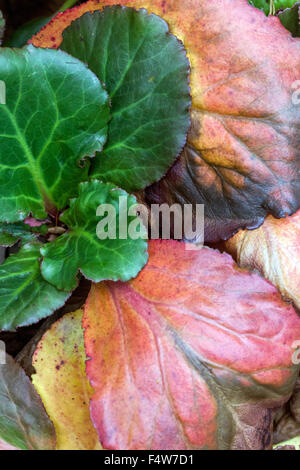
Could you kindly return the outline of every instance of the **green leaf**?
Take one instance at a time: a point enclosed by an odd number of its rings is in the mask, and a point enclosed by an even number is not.
[[[20,366],[8,355],[6,355],[6,364],[0,364],[0,438],[19,449],[26,450],[54,450],[55,446],[55,431],[53,426],[46,413],[40,398],[27,376]]]
[[[52,285],[45,281],[41,275],[40,270],[40,250],[41,244],[36,243],[23,246],[18,253],[10,255],[0,267],[0,330],[13,330],[17,327],[28,325],[36,322],[52,313],[63,305],[70,295],[70,293],[59,291]]]
[[[284,11],[279,13],[278,16],[280,20],[284,27],[290,31],[292,33],[293,37],[300,37],[300,2],[298,2],[291,8],[285,9]]]
[[[18,240],[18,237],[15,237],[10,234],[11,233],[5,232],[1,232],[0,235],[0,246],[3,247],[10,247],[14,245]]]
[[[89,68],[104,82],[112,103],[112,119],[109,126],[108,141],[103,151],[92,163],[92,176],[107,182],[112,182],[129,191],[140,189],[161,178],[178,155],[185,143],[187,133],[190,123],[189,109],[190,101],[188,80],[189,66],[183,45],[169,32],[167,22],[152,14],[148,15],[146,10],[137,11],[131,8],[117,6],[92,13],[87,13],[72,23],[64,32],[61,48],[88,64]]]
[[[35,234],[30,231],[30,227],[22,222],[12,224],[0,223],[0,246],[4,246],[9,247],[13,245],[20,240],[22,240],[22,244],[27,243],[31,241],[34,241],[36,237]]]
[[[249,3],[257,8],[258,8],[264,11],[266,15],[273,14],[280,9],[285,8],[291,7],[295,4],[296,0],[272,0],[272,2],[269,0],[248,0]]]
[[[0,184],[1,188],[0,201],[0,220],[10,222],[22,220],[30,213],[39,220],[46,217],[47,211],[52,212],[64,208],[69,198],[77,195],[77,184],[87,177],[88,165],[84,170],[80,161],[83,157],[101,149],[106,139],[109,112],[107,95],[94,74],[81,62],[61,51],[29,47],[19,50],[3,48],[0,54],[0,79],[6,83],[6,105],[0,105]]]
[[[142,237],[135,240],[129,237],[126,225],[137,222],[137,216],[127,216],[128,208],[134,209],[136,205],[136,199],[111,184],[107,184],[94,180],[88,183],[81,183],[79,189],[79,198],[71,200],[70,207],[60,219],[70,228],[68,232],[59,237],[53,242],[42,247],[41,252],[44,258],[41,267],[42,274],[46,280],[60,289],[69,290],[77,286],[77,274],[79,269],[85,277],[95,282],[99,282],[105,279],[126,281],[136,276],[146,263],[148,258],[147,251],[147,243]],[[99,221],[108,222],[108,229],[113,228],[115,222],[115,239],[108,238],[99,240]],[[109,204],[113,212],[102,214],[102,220],[96,213],[100,204]],[[119,204],[120,196],[124,204],[122,214],[120,216]],[[142,225],[140,229],[141,236],[146,237],[146,233]],[[120,224],[124,234],[118,230]]]
[[[24,24],[19,28],[15,31],[13,33],[9,39],[5,43],[5,47],[11,47],[20,48],[27,44],[28,40],[30,39],[44,27],[51,20],[52,16],[47,17],[42,17],[36,18]]]

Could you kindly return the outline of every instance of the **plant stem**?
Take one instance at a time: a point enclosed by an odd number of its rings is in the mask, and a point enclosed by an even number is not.
[[[77,3],[78,0],[66,0],[65,2],[60,9],[59,12],[62,12],[69,8],[73,7],[75,3]]]
[[[276,11],[276,6],[275,8],[274,0],[270,0],[270,8],[269,15],[275,15]]]

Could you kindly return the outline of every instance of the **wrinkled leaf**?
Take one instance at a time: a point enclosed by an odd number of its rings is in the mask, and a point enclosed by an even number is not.
[[[300,319],[291,306],[283,302],[277,290],[260,276],[238,269],[229,256],[208,248],[197,251],[188,251],[184,243],[172,241],[150,241],[149,246],[150,261],[136,278],[128,283],[104,282],[93,286],[86,303],[83,322],[86,352],[91,359],[87,361],[87,373],[95,392],[91,401],[91,413],[104,449],[262,449],[271,446],[272,409],[287,400],[292,391],[299,369],[292,365],[293,342],[300,337]]]
[[[92,389],[86,377],[85,366],[86,355],[84,349],[83,332],[81,327],[82,311],[79,310],[73,313],[69,313],[56,322],[44,335],[38,345],[33,358],[33,365],[36,371],[32,378],[33,384],[41,397],[45,407],[55,427],[57,439],[56,450],[92,450],[101,448],[97,433],[91,421],[89,410],[89,400],[92,394]]]
[[[241,231],[225,243],[226,249],[236,260],[241,267],[251,269],[256,269],[266,278],[276,285],[284,297],[294,302],[300,310],[300,209],[297,213],[290,217],[278,220],[270,216],[265,221],[259,229],[251,231],[247,230]]]
[[[300,2],[297,2],[294,6],[293,8],[289,8],[278,14],[278,16],[281,22],[285,27],[287,29],[292,33],[293,37],[300,37]]]
[[[64,39],[60,48],[86,63],[104,84],[112,102],[112,119],[109,125],[108,141],[103,152],[97,156],[92,163],[92,176],[107,182],[112,182],[129,191],[143,188],[162,177],[181,151],[186,141],[186,135],[190,124],[189,111],[190,101],[188,80],[189,66],[183,46],[175,37],[169,34],[168,25],[160,18],[149,14],[144,10],[137,11],[118,6],[92,14],[88,13],[74,22],[64,31]]]
[[[136,217],[127,215],[129,209],[136,205],[136,199],[114,185],[103,183],[93,179],[90,183],[82,183],[79,187],[79,197],[71,201],[69,209],[61,216],[61,220],[69,227],[69,231],[59,237],[53,242],[44,246],[41,251],[44,258],[41,267],[43,277],[59,289],[70,290],[77,286],[78,280],[77,275],[79,270],[87,279],[98,282],[104,279],[119,280],[128,280],[137,275],[147,261],[147,242],[142,238],[134,240],[128,236],[129,223],[136,221]],[[115,225],[114,239],[110,238],[99,239],[97,231],[101,219],[105,225],[105,233]],[[109,221],[109,214],[102,214],[103,218],[97,215],[97,208],[104,203],[112,206],[115,216],[113,220]],[[121,196],[124,200],[125,225],[122,222],[124,215],[120,216],[119,209],[119,200]],[[119,225],[122,225],[124,233],[119,232]],[[141,235],[145,233],[145,229],[141,226]]]
[[[6,355],[6,364],[0,366],[0,438],[4,441],[13,446],[25,450],[53,450],[55,446],[55,433],[54,428],[47,415],[40,399],[29,379],[19,365],[8,355]]]
[[[0,330],[13,330],[17,327],[28,325],[34,323],[47,316],[63,305],[70,295],[70,292],[58,291],[55,287],[44,280],[40,272],[40,250],[41,244],[26,244],[18,253],[10,255],[0,267]]]
[[[43,50],[29,46],[20,50],[5,48],[1,50],[0,61],[0,78],[6,83],[6,105],[0,105],[0,136],[1,140],[0,177],[1,192],[0,197],[1,210],[0,217],[2,221],[13,222],[24,219],[31,212],[34,217],[42,219],[46,217],[46,213],[65,207],[69,197],[77,195],[77,184],[86,177],[88,164],[84,170],[80,159],[101,149],[106,139],[106,126],[109,112],[108,108],[107,95],[94,74],[80,62],[61,51]]]

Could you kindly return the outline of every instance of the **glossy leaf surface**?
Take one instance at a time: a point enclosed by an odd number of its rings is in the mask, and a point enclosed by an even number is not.
[[[145,10],[138,11],[118,6],[93,13],[88,13],[71,24],[64,32],[64,39],[60,48],[86,63],[104,84],[112,102],[112,119],[109,124],[108,140],[103,153],[97,155],[92,164],[92,176],[103,181],[112,182],[129,191],[143,188],[162,177],[183,148],[190,123],[189,112],[190,101],[188,80],[189,64],[182,44],[169,33],[168,26],[162,19],[154,15],[148,15]]]
[[[0,76],[6,87],[6,104],[0,105],[0,128],[1,148],[0,163],[1,207],[0,220],[8,222],[23,220],[31,213],[34,217],[44,219],[49,211],[55,214],[57,209],[64,208],[70,197],[77,195],[77,184],[85,179],[88,166],[79,160],[102,148],[106,139],[106,127],[109,116],[107,95],[95,75],[81,62],[61,51],[43,50],[29,46],[20,50],[3,48],[0,57]]]

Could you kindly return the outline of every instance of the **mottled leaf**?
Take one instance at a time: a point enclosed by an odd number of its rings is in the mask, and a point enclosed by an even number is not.
[[[39,397],[29,379],[19,365],[8,355],[6,355],[6,364],[0,366],[0,439],[13,446],[25,450],[53,450],[55,446],[55,433],[54,428],[46,413]]]
[[[300,37],[300,2],[298,2],[292,7],[294,8],[288,8],[278,14],[278,16],[281,22],[285,27],[287,29],[292,33],[293,37]]]
[[[47,316],[62,306],[70,295],[70,292],[59,291],[52,285],[43,279],[40,272],[40,247],[43,245],[36,243],[31,243],[22,247],[18,253],[10,255],[0,267],[0,330],[13,330],[17,327],[28,325],[34,323]]]
[[[235,236],[226,242],[226,251],[230,252],[240,266],[245,268],[258,270],[262,275],[276,285],[284,297],[294,302],[300,310],[300,210],[291,217],[279,220],[269,216],[260,228],[252,231],[247,230],[238,232]]]
[[[80,159],[101,149],[106,139],[106,126],[109,113],[108,108],[107,95],[94,74],[81,62],[61,51],[43,50],[29,46],[20,50],[3,48],[0,55],[0,78],[6,84],[6,104],[0,105],[0,128],[1,148],[0,163],[1,207],[0,220],[8,222],[23,220],[30,212],[34,217],[42,219],[46,217],[47,211],[64,208],[69,198],[77,194],[77,184],[86,178],[88,164],[85,169]]]
[[[184,243],[168,241],[150,241],[149,246],[150,261],[136,278],[128,283],[104,282],[93,286],[86,303],[83,322],[87,357],[87,373],[95,392],[91,401],[91,413],[104,449],[263,449],[271,446],[272,409],[287,401],[293,389],[299,368],[292,364],[293,342],[300,337],[300,319],[291,306],[283,302],[277,290],[268,282],[257,275],[237,268],[230,256],[208,248],[189,252]]]
[[[61,217],[61,221],[69,227],[68,231],[53,242],[44,246],[41,251],[44,258],[41,267],[43,277],[59,289],[70,290],[77,286],[78,280],[77,275],[79,270],[87,279],[98,282],[104,279],[119,280],[128,280],[138,274],[147,261],[147,242],[141,236],[147,236],[144,227],[140,224],[141,238],[135,240],[128,236],[128,232],[131,222],[135,223],[137,217],[128,215],[128,210],[136,205],[136,199],[113,185],[94,180],[88,183],[82,183],[79,187],[79,198],[71,200],[70,207]],[[111,212],[97,215],[99,205],[109,204],[114,212],[114,217],[110,220]],[[98,226],[101,220],[105,226],[102,231],[103,239],[99,239]],[[116,230],[110,235],[104,235],[112,228]],[[123,197],[123,206],[118,205]]]
[[[175,37],[169,34],[168,25],[160,18],[154,15],[148,15],[145,10],[137,10],[116,6],[93,14],[88,13],[71,24],[64,32],[64,39],[60,48],[86,63],[104,84],[112,101],[112,119],[109,125],[108,141],[103,152],[96,157],[92,163],[92,176],[107,182],[112,182],[129,191],[143,188],[162,177],[181,151],[186,141],[186,135],[190,125],[189,109],[190,103],[188,75],[189,65],[183,46]]]
[[[89,400],[92,394],[92,389],[86,376],[85,367],[86,354],[84,349],[83,332],[81,327],[82,311],[79,310],[73,313],[69,313],[56,322],[44,335],[40,341],[33,357],[33,365],[36,371],[32,378],[33,384],[41,397],[47,412],[55,426],[57,441],[56,450],[92,450],[101,448],[97,433],[91,421],[89,409]]]

